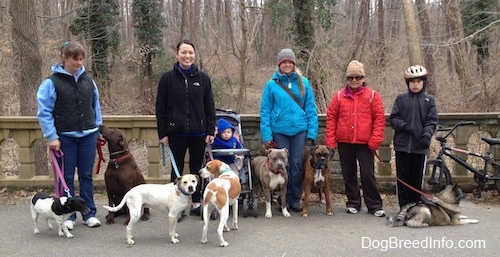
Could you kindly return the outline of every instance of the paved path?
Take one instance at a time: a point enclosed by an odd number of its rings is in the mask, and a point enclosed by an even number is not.
[[[292,217],[287,219],[279,215],[275,207],[273,219],[263,218],[264,206],[260,205],[258,218],[248,217],[239,219],[239,230],[225,233],[225,239],[231,244],[225,248],[219,247],[216,232],[216,222],[212,221],[210,225],[207,244],[200,244],[202,221],[197,217],[188,217],[178,225],[180,244],[169,243],[168,234],[167,214],[152,211],[151,220],[138,222],[134,230],[136,244],[128,248],[125,241],[125,229],[122,224],[124,216],[117,217],[117,224],[109,225],[104,224],[97,228],[88,228],[78,221],[73,232],[75,238],[58,237],[55,230],[50,231],[45,223],[39,220],[40,234],[34,235],[30,214],[28,200],[24,200],[17,204],[0,203],[0,257],[21,256],[49,256],[53,257],[82,256],[180,256],[268,256],[272,257],[291,256],[429,256],[496,256],[500,250],[500,207],[464,201],[462,205],[465,214],[472,218],[480,219],[480,223],[475,225],[438,227],[415,229],[405,227],[393,228],[385,226],[385,219],[372,216],[363,211],[355,215],[345,213],[345,208],[339,204],[334,206],[335,216],[326,216],[323,209],[312,207],[309,218],[303,218],[294,212]],[[101,206],[106,203],[102,200],[98,200],[98,218],[104,222],[105,211]],[[390,214],[394,214],[396,209],[385,209]]]

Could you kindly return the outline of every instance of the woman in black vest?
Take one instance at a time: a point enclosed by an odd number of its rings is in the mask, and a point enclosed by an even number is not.
[[[96,217],[96,208],[93,197],[94,193],[92,171],[96,153],[97,136],[101,135],[98,131],[102,121],[98,89],[94,81],[86,74],[83,62],[85,55],[82,45],[76,42],[66,42],[61,49],[61,63],[52,65],[52,75],[41,83],[37,93],[38,109],[37,116],[43,135],[48,141],[49,149],[60,150],[64,153],[64,178],[70,192],[71,196],[75,196],[74,187],[74,180],[75,170],[78,170],[78,176],[80,192],[79,196],[83,198],[90,209],[90,213],[82,217],[86,225],[90,227],[100,226],[100,222]],[[75,212],[64,223],[68,229],[73,229],[76,218]]]

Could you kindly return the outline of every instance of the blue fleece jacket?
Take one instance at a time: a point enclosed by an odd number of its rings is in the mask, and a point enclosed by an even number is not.
[[[273,138],[272,133],[282,134],[288,136],[293,136],[301,132],[306,131],[306,137],[310,139],[316,140],[318,129],[318,116],[316,108],[314,94],[312,88],[308,79],[302,76],[303,84],[305,88],[305,94],[300,97],[300,90],[298,82],[299,76],[297,73],[293,72],[288,75],[282,73],[277,69],[274,73],[271,80],[268,81],[264,89],[261,102],[260,117],[260,129],[262,136],[262,142],[271,141]],[[292,98],[275,80],[281,81],[286,86],[288,86],[292,93],[297,96],[304,107],[303,110]]]
[[[54,124],[54,119],[52,113],[54,109],[57,98],[57,96],[54,85],[51,79],[45,79],[40,85],[37,94],[38,107],[37,116],[43,135],[49,142],[59,138],[56,128]],[[93,108],[95,112],[96,123],[97,127],[87,130],[63,132],[61,134],[68,136],[77,138],[86,136],[95,132],[98,131],[100,125],[102,125],[102,121],[101,110],[99,102],[99,94],[97,86],[94,80],[93,100],[94,104]],[[61,64],[54,64],[51,68],[53,73],[62,73],[72,75],[63,68]],[[76,72],[75,81],[85,72],[85,68],[82,66],[80,70]]]

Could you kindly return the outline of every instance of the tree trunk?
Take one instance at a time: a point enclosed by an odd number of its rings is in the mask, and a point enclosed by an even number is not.
[[[365,44],[369,26],[369,6],[370,0],[361,0],[361,5],[359,9],[360,10],[359,17],[356,27],[354,31],[354,37],[349,51],[347,63],[351,60],[358,59],[362,56],[363,49]]]
[[[435,67],[433,55],[433,51],[431,47],[432,40],[432,36],[429,23],[429,16],[427,11],[426,0],[416,0],[415,3],[416,3],[417,11],[420,23],[423,46],[424,61],[424,65],[429,72],[428,77],[428,81],[427,92],[432,95],[436,95],[437,91],[435,85],[434,75],[435,73]]]
[[[410,65],[423,65],[421,54],[419,39],[416,27],[415,15],[414,10],[414,6],[412,0],[403,0],[402,3],[404,17],[406,30],[407,39],[408,45],[409,59]]]
[[[445,7],[446,17],[448,21],[449,30],[450,34],[449,38],[452,43],[451,49],[452,49],[451,55],[453,60],[453,64],[459,80],[458,87],[460,91],[461,95],[464,95],[468,88],[472,87],[472,82],[470,81],[466,72],[466,64],[467,60],[466,51],[466,42],[462,40],[464,39],[463,27],[461,19],[460,11],[456,0],[445,0]]]
[[[239,80],[240,82],[238,88],[237,104],[237,108],[238,112],[243,112],[243,105],[246,101],[246,87],[247,89],[246,80],[246,75],[249,56],[248,58],[248,43],[249,39],[248,30],[248,21],[245,14],[246,10],[245,1],[247,0],[239,0],[239,9],[240,7],[239,13],[241,25],[241,36],[242,40],[241,45],[239,57],[240,64],[239,73]]]
[[[384,1],[382,0],[377,0],[377,14],[378,22],[377,20],[378,40],[377,44],[378,46],[378,52],[377,65],[379,65],[383,68],[387,67],[386,66],[386,60],[387,52],[385,40],[385,18]]]
[[[10,3],[10,14],[12,18],[12,45],[14,61],[13,60],[14,79],[19,88],[20,112],[24,116],[36,115],[37,109],[37,105],[34,99],[42,77],[41,67],[42,63],[42,59],[39,50],[39,39],[36,28],[38,28],[36,19],[35,0],[12,0]]]

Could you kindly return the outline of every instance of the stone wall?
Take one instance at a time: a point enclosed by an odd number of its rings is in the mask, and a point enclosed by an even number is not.
[[[26,187],[51,186],[53,182],[53,174],[47,153],[46,142],[43,138],[36,117],[0,117],[0,180],[0,187],[10,186],[15,187]],[[163,158],[159,147],[156,128],[156,121],[154,116],[103,116],[104,122],[108,127],[122,129],[128,140],[132,152],[148,182],[153,183],[164,183],[169,181],[170,165],[168,158]],[[484,144],[481,144],[478,135],[484,135],[494,137],[500,137],[500,113],[457,113],[455,114],[440,114],[440,125],[449,127],[461,120],[472,120],[477,123],[471,126],[461,127],[453,135],[454,145],[460,148],[481,151],[485,150]],[[385,130],[385,139],[378,153],[383,162],[376,161],[376,175],[381,186],[392,190],[395,178],[390,175],[394,168],[394,154],[391,147],[393,132],[388,123]],[[253,156],[262,155],[264,150],[260,141],[259,116],[250,114],[241,114],[241,124],[245,148],[249,148]],[[344,188],[338,162],[338,155],[335,154],[332,171],[334,180],[335,190],[340,191]],[[456,181],[471,182],[471,174],[462,168],[451,163]],[[316,143],[321,145],[324,141],[325,121],[325,115],[320,115],[319,119],[320,123],[319,134]],[[94,178],[97,186],[104,186],[103,175],[107,162],[101,164],[100,172]],[[429,158],[435,153],[438,145],[434,141]],[[106,160],[108,156],[105,148],[103,152]],[[496,150],[495,153],[498,157],[500,151]]]

